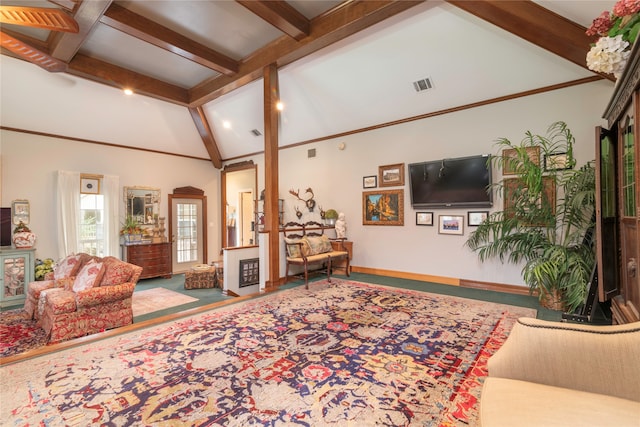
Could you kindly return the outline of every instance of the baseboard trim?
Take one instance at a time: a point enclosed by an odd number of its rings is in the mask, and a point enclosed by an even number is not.
[[[486,282],[463,279],[414,273],[381,269],[353,266],[351,271],[360,273],[413,280],[424,281],[435,283],[468,288],[494,291],[512,294],[523,295],[530,295],[528,287],[498,283]]]

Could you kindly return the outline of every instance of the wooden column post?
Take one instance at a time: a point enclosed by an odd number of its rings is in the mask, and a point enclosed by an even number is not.
[[[269,277],[265,285],[265,291],[276,290],[279,286],[279,221],[278,202],[279,192],[278,169],[278,153],[279,115],[277,105],[279,101],[278,72],[276,63],[265,66],[263,79],[264,85],[264,124],[265,146],[265,201],[264,205],[265,217],[265,225],[264,232],[268,233],[269,241],[268,255],[269,269]]]

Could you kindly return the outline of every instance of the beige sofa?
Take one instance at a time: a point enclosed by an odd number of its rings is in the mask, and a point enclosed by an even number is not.
[[[488,361],[488,374],[483,387],[480,403],[480,422],[483,427],[558,426],[595,426],[640,427],[640,322],[624,325],[600,326],[551,322],[521,317],[516,324],[505,343]]]

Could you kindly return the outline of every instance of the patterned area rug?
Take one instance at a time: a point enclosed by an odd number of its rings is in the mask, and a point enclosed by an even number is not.
[[[0,312],[0,357],[6,357],[22,353],[29,350],[43,346],[47,343],[47,337],[45,332],[42,328],[38,326],[36,321],[29,319],[27,313],[21,309],[17,309]]]
[[[146,290],[134,292],[132,300],[132,308],[134,317],[172,307],[199,300],[196,298],[163,288],[155,288]]]
[[[333,283],[315,282],[308,291],[300,287],[250,300],[166,324],[0,368],[0,425],[174,425],[211,426],[358,425],[475,426],[477,403],[488,358],[502,345],[518,316],[534,316],[536,310],[334,279]]]

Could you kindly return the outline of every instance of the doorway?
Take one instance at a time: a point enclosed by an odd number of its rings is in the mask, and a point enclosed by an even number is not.
[[[169,232],[172,243],[172,268],[174,273],[182,273],[199,264],[207,264],[207,242],[205,230],[206,223],[206,196],[197,194],[185,194],[175,193],[179,189],[175,189],[173,194],[169,194]]]

